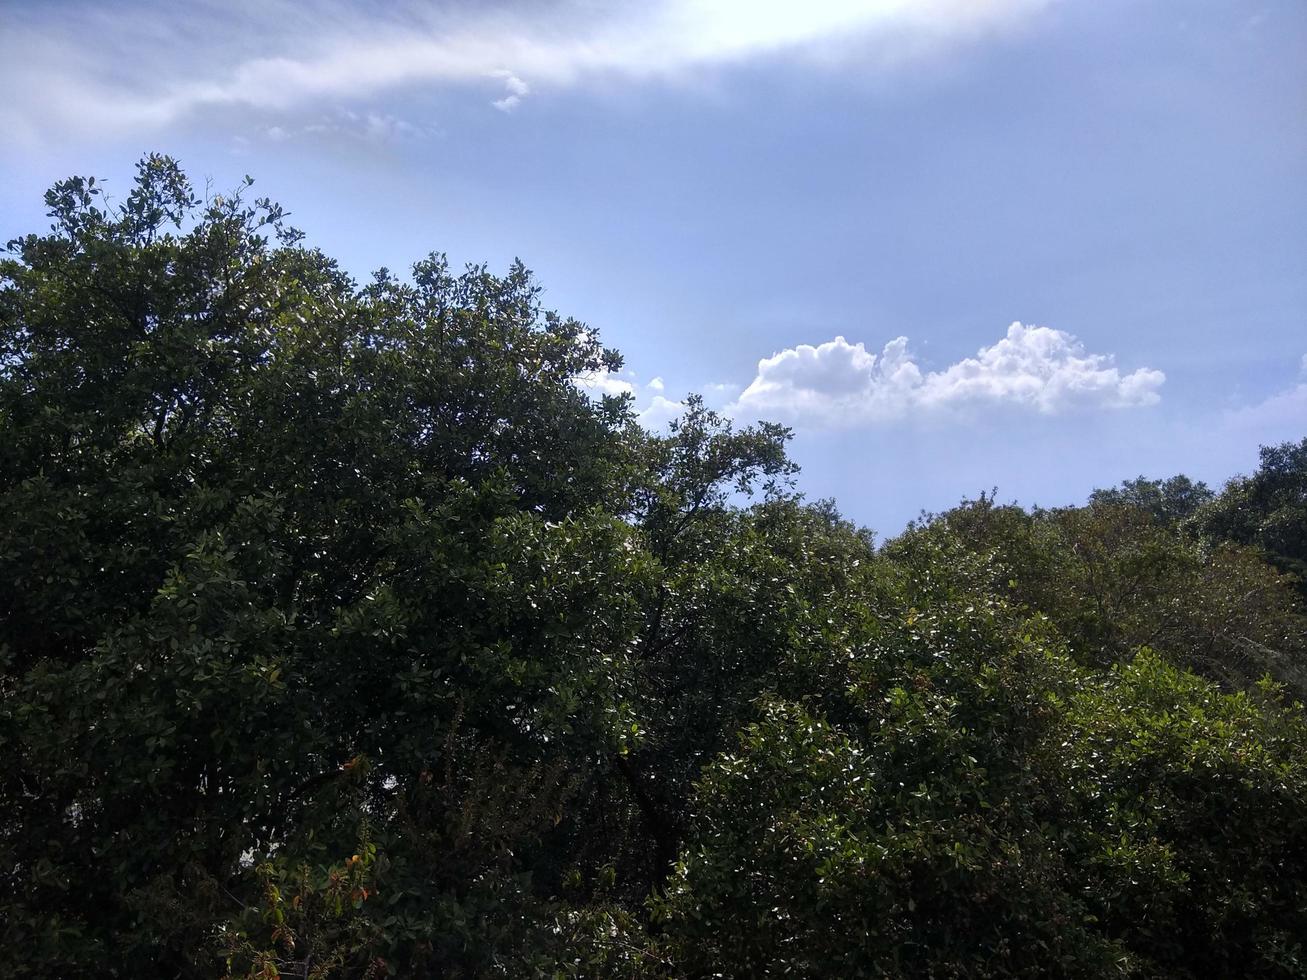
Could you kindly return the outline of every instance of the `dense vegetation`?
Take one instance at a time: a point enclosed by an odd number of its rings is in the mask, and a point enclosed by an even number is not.
[[[1307,561],[1307,442],[1264,449],[1260,470],[1216,493],[1182,478],[1099,491],[1085,507],[1030,512],[983,495],[883,543],[794,491],[782,426],[734,427],[695,399],[666,435],[645,433],[622,398],[594,398],[575,380],[621,364],[584,325],[544,311],[527,270],[451,272],[440,255],[358,285],[289,228],[277,206],[239,193],[199,200],[171,159],[147,158],[127,199],[109,206],[92,180],[70,179],[49,192],[50,233],[15,240],[0,270],[0,940],[7,976],[80,977],[1303,976],[1307,967],[1307,646],[1301,576]]]

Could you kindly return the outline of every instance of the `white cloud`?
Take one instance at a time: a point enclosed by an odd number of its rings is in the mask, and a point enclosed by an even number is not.
[[[647,406],[637,413],[637,419],[644,428],[652,432],[662,433],[666,430],[668,423],[682,414],[686,406],[684,402],[669,399],[660,394],[655,394]]]
[[[732,399],[741,392],[742,386],[735,383],[709,383],[703,387],[703,392],[710,402],[722,402]]]
[[[661,377],[656,377],[643,384],[638,381],[634,371],[624,370],[618,374],[605,371],[594,372],[574,379],[577,385],[596,399],[606,395],[630,395],[637,422],[651,432],[663,432],[670,421],[682,414],[686,406],[684,401],[672,399],[665,396],[665,383]]]
[[[579,376],[574,380],[577,385],[597,398],[604,395],[619,396],[625,394],[635,395],[636,387],[633,380],[628,380],[605,369]]]
[[[344,136],[371,143],[384,143],[432,136],[433,130],[415,124],[390,114],[371,110],[362,112],[341,108],[334,113],[300,125],[273,125],[263,130],[265,137],[277,143],[301,137]]]
[[[1298,380],[1295,384],[1256,403],[1228,409],[1221,415],[1221,428],[1234,435],[1244,444],[1269,444],[1283,441],[1300,439],[1307,434],[1307,354],[1300,360]]]
[[[504,112],[510,112],[520,104],[523,97],[529,94],[530,89],[527,84],[511,72],[506,70],[497,70],[490,75],[503,79],[506,95],[499,99],[492,101],[491,106]]]
[[[772,415],[819,424],[861,424],[984,404],[1018,406],[1049,414],[1075,407],[1118,408],[1156,404],[1165,375],[1145,367],[1123,375],[1109,355],[1089,353],[1071,334],[1049,328],[1012,323],[1003,339],[940,371],[925,372],[912,357],[905,337],[888,342],[878,356],[840,337],[817,346],[801,345],[760,360],[756,376],[732,406],[734,414]]]
[[[396,4],[383,7],[323,0],[294,4],[273,0],[163,6],[138,0],[115,5],[111,14],[87,0],[69,4],[35,6],[10,14],[0,42],[0,89],[10,95],[0,120],[8,134],[27,139],[70,131],[97,133],[158,127],[211,107],[240,107],[274,111],[319,107],[323,100],[363,99],[399,87],[502,84],[504,94],[490,104],[506,112],[518,107],[533,90],[656,78],[681,79],[694,73],[759,57],[792,54],[874,70],[1026,21],[1053,0],[741,0],[652,0],[648,4],[608,5],[563,2],[511,5]]]

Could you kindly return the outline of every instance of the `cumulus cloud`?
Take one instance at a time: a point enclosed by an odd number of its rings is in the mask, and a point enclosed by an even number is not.
[[[578,376],[575,380],[576,385],[596,398],[606,395],[611,396],[636,395],[636,387],[633,374],[628,379],[607,370],[601,370]]]
[[[642,384],[633,371],[624,370],[616,374],[606,371],[595,372],[575,378],[576,385],[596,399],[606,395],[616,396],[631,395],[632,408],[635,413],[636,421],[651,432],[663,432],[668,423],[682,414],[686,407],[686,402],[667,397],[664,393],[666,387],[662,377],[656,377]],[[720,387],[709,385],[709,389]]]
[[[1156,404],[1165,375],[1147,367],[1123,374],[1110,355],[1089,353],[1073,335],[1052,328],[1012,323],[1003,339],[939,371],[925,371],[915,360],[904,337],[893,339],[877,355],[841,336],[816,346],[800,345],[760,360],[756,376],[731,407],[735,414],[771,415],[820,424],[859,424],[980,405],[1011,405],[1049,414],[1077,407],[1120,408]]]
[[[566,2],[471,4],[402,2],[380,6],[342,0],[233,0],[167,5],[141,0],[125,0],[108,11],[88,0],[8,10],[0,42],[0,86],[9,96],[0,118],[9,137],[30,140],[63,132],[101,133],[159,127],[207,109],[227,107],[281,112],[321,106],[322,101],[367,98],[402,87],[498,85],[502,95],[490,104],[509,113],[539,87],[559,89],[621,80],[674,79],[763,56],[793,54],[872,71],[1027,21],[1054,0],[757,0],[651,0],[646,4],[606,5]]]
[[[670,399],[660,394],[654,394],[647,406],[637,412],[637,420],[646,429],[652,432],[663,432],[671,421],[681,415],[686,407],[685,402]]]

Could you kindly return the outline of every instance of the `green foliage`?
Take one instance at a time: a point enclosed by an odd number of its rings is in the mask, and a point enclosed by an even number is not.
[[[281,229],[281,210],[234,195],[198,203],[173,162],[151,157],[120,211],[98,208],[98,187],[74,179],[51,192],[53,235],[20,240],[2,270],[0,564],[7,597],[0,632],[6,667],[2,709],[6,943],[42,951],[32,960],[64,976],[96,974],[108,957],[126,972],[209,970],[213,925],[263,892],[254,869],[273,859],[316,866],[353,843],[359,819],[371,820],[392,876],[414,878],[449,902],[443,913],[422,898],[424,924],[382,944],[405,951],[447,942],[476,958],[481,939],[460,895],[476,880],[487,894],[520,892],[522,843],[552,826],[581,770],[616,750],[630,724],[619,691],[642,559],[619,512],[628,414],[622,405],[593,405],[571,379],[620,362],[579,324],[539,310],[537,288],[519,264],[503,279],[476,268],[455,277],[438,256],[418,264],[409,284],[382,273],[362,289],[284,231],[275,245],[262,232]]]
[[[1059,669],[996,603],[966,603],[941,598],[933,612],[887,608],[872,640],[848,665],[842,704],[822,718],[796,702],[767,701],[760,721],[745,730],[739,751],[723,756],[703,781],[692,835],[662,914],[668,919],[679,956],[692,973],[726,970],[729,975],[877,976],[1061,972],[1097,975],[1112,957],[1086,930],[1077,901],[1059,888],[1061,869],[1048,850],[1038,808],[1043,791],[1036,763],[1058,720],[1049,702],[1061,679]]]
[[[1200,533],[1214,539],[1231,541],[1260,548],[1281,571],[1294,575],[1300,595],[1307,597],[1307,441],[1306,437],[1301,442],[1261,448],[1259,469],[1251,476],[1231,480],[1220,495],[1195,515],[1194,524]]]
[[[1123,482],[1119,488],[1094,490],[1090,497],[1091,503],[1124,505],[1148,512],[1156,523],[1173,527],[1190,518],[1203,506],[1214,498],[1212,491],[1201,481],[1194,482],[1182,474],[1165,480],[1149,480],[1143,476]]]
[[[451,271],[441,255],[358,284],[287,225],[285,211],[247,190],[200,199],[174,160],[151,155],[121,205],[109,206],[95,180],[64,180],[47,195],[51,232],[13,241],[0,271],[0,925],[7,974],[21,977],[688,976],[1302,975],[1307,841],[1302,606],[1288,578],[1302,526],[1299,449],[1264,450],[1262,471],[1211,499],[1201,483],[1133,481],[1081,508],[1029,513],[985,498],[928,520],[877,550],[870,532],[795,494],[784,426],[737,426],[693,397],[666,433],[645,433],[622,398],[590,399],[576,380],[621,365],[590,328],[546,310],[527,269]]]
[[[1140,647],[1148,646],[1173,661],[1234,689],[1248,687],[1266,673],[1289,685],[1297,697],[1307,696],[1307,621],[1289,580],[1267,564],[1256,550],[1229,542],[1210,543],[1195,539],[1174,524],[1158,520],[1151,505],[1130,503],[1099,493],[1088,507],[1028,512],[1014,506],[1001,506],[986,496],[928,520],[889,545],[888,554],[900,565],[935,564],[954,579],[965,576],[966,586],[1006,595],[1029,609],[1046,615],[1057,627],[1081,662],[1101,667],[1129,660]],[[938,560],[941,552],[963,553],[982,560],[951,566]]]
[[[277,858],[260,864],[255,872],[263,884],[263,906],[244,910],[241,923],[226,928],[222,938],[227,947],[226,980],[259,980],[270,977],[298,976],[320,980],[336,977],[377,977],[393,972],[382,958],[369,958],[367,951],[380,935],[377,925],[361,913],[366,902],[379,900],[375,884],[376,847],[365,840],[354,854],[341,863],[314,869],[305,863],[293,868]]]
[[[1067,826],[1082,826],[1091,872],[1084,888],[1102,928],[1133,951],[1143,972],[1182,975],[1298,976],[1307,970],[1307,823],[1301,801],[1307,788],[1307,729],[1300,706],[1282,706],[1268,685],[1230,696],[1150,655],[1142,655],[1101,684],[1084,685],[1069,706],[1065,753],[1058,761],[1069,783]]]
[[[1249,694],[1229,697],[1147,655],[1110,677],[1094,678],[1055,657],[1002,654],[997,648],[962,671],[945,656],[919,657],[908,648],[897,653],[920,663],[916,676],[877,677],[873,669],[849,695],[860,702],[863,716],[836,726],[791,703],[773,701],[703,781],[694,826],[668,899],[660,905],[680,963],[692,973],[823,976],[944,975],[1298,976],[1306,967],[1307,823],[1300,804],[1307,789],[1307,731],[1300,710],[1267,709]],[[914,624],[938,638],[947,624],[937,619]]]

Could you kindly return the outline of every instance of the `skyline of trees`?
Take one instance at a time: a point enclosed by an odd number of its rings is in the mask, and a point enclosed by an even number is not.
[[[0,265],[0,927],[6,972],[20,977],[691,976],[1300,976],[1307,972],[1307,610],[1302,603],[1307,442],[1263,448],[1261,469],[1214,492],[1185,478],[1128,480],[1076,507],[1028,510],[981,495],[884,541],[799,491],[783,425],[738,425],[694,398],[665,433],[643,430],[624,397],[590,398],[575,379],[622,365],[591,328],[546,309],[527,268],[451,270],[440,254],[358,284],[289,225],[280,206],[242,191],[201,200],[171,158],[148,156],[126,201],[109,208],[91,179],[64,180],[47,195],[53,228],[15,241]]]

